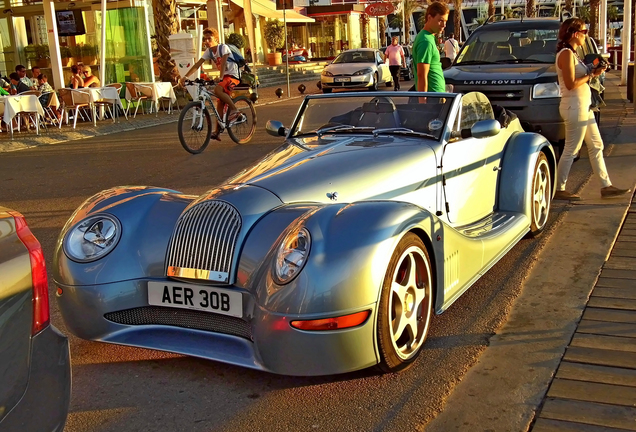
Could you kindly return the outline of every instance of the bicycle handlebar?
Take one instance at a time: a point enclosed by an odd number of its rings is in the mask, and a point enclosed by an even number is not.
[[[216,82],[213,80],[205,80],[198,78],[194,79],[196,80],[192,80],[186,79],[184,81],[185,85],[190,85],[194,84],[203,85],[216,85]]]

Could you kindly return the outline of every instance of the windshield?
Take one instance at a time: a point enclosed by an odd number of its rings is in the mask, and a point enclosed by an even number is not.
[[[502,29],[483,30],[476,33],[469,39],[456,60],[456,64],[523,63],[555,63],[558,28],[553,29],[534,29],[519,31],[513,31]]]
[[[307,135],[344,134],[358,133],[363,134],[385,134],[408,135],[431,138],[437,140],[441,138],[454,97],[441,97],[428,95],[425,103],[420,103],[418,97],[409,94],[402,96],[349,96],[308,99],[306,104],[299,114],[295,127],[291,132],[291,137]]]
[[[349,51],[340,54],[333,62],[334,64],[343,63],[375,63],[375,55],[373,51]]]

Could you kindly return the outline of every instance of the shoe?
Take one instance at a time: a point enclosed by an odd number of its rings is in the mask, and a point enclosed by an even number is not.
[[[212,140],[221,141],[221,139],[218,133],[212,133],[210,137]]]
[[[235,111],[235,112],[230,113],[227,120],[229,124],[230,123],[235,122],[237,119],[241,114],[239,111]]]
[[[604,198],[608,198],[621,196],[631,192],[631,189],[620,189],[613,186],[609,186],[607,187],[601,188],[601,196]]]
[[[580,201],[581,199],[579,195],[573,194],[564,190],[562,191],[557,190],[553,198],[553,200],[563,200],[576,201]]]
[[[241,113],[238,113],[238,114],[234,119],[229,121],[229,123],[228,127],[234,126],[234,125],[245,122],[247,120],[246,116]]]

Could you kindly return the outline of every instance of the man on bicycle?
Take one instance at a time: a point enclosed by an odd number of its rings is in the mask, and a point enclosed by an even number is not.
[[[226,103],[229,107],[229,111],[227,120],[230,124],[238,119],[240,115],[231,98],[231,94],[235,87],[240,83],[238,66],[233,60],[231,50],[227,45],[219,43],[219,36],[218,31],[214,28],[206,28],[203,32],[203,43],[207,48],[203,55],[188,71],[180,81],[182,85],[187,77],[193,72],[201,67],[204,62],[208,60],[213,60],[217,68],[220,72],[221,79],[214,88],[214,94],[218,97],[217,109],[221,117]],[[220,141],[218,130],[219,126],[216,120],[214,128],[211,138]]]

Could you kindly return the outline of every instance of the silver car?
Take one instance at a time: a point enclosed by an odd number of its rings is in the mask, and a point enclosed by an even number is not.
[[[50,322],[47,272],[41,246],[30,230],[23,216],[19,213],[0,206],[0,430],[4,432],[43,432],[62,431],[66,421],[70,399],[71,383],[70,356],[68,340]]]
[[[288,375],[320,375],[341,373],[378,365],[382,371],[401,371],[414,363],[426,339],[432,314],[444,311],[524,236],[540,234],[548,219],[555,167],[554,151],[543,136],[523,132],[518,120],[494,106],[481,93],[458,94],[380,92],[371,97],[353,93],[307,96],[290,128],[271,120],[266,127],[270,134],[285,137],[284,145],[199,197],[154,187],[117,187],[96,194],[78,208],[61,232],[55,254],[54,280],[62,293],[57,299],[69,331],[84,339],[169,351]]]
[[[338,55],[333,62],[325,67],[321,75],[321,86],[323,93],[329,93],[334,89],[344,89],[367,88],[373,91],[377,91],[380,84],[385,83],[387,87],[392,86],[393,80],[387,63],[386,63],[383,55],[379,50],[370,48],[360,48],[345,51]]]

